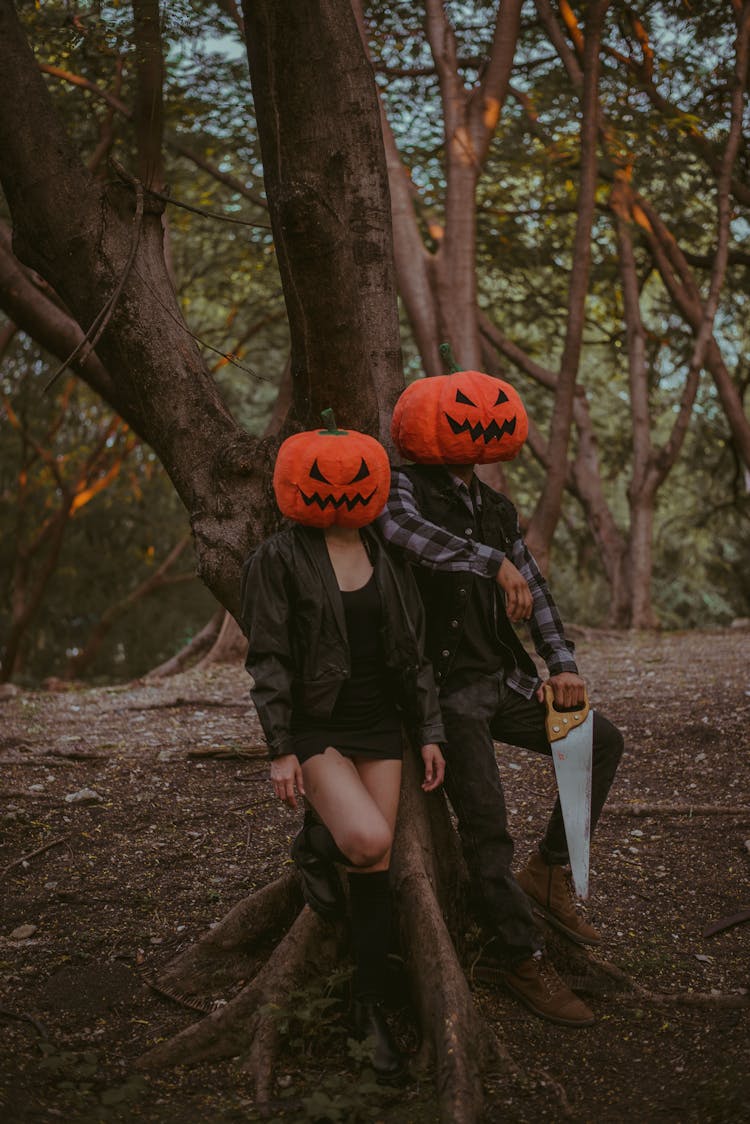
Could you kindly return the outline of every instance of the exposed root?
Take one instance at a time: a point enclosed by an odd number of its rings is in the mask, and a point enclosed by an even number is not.
[[[224,1006],[151,1050],[138,1061],[138,1068],[149,1069],[181,1064],[190,1064],[203,1060],[248,1054],[245,1064],[258,1089],[268,1090],[264,1083],[270,1080],[277,1037],[272,1025],[274,1008],[312,972],[327,973],[334,962],[338,949],[338,934],[306,907],[252,981]]]
[[[750,1007],[750,994],[736,994],[732,995],[697,992],[658,993],[646,988],[621,968],[601,958],[595,954],[591,954],[591,961],[604,973],[622,985],[625,990],[621,997],[626,1001],[631,998],[640,1002],[659,1006],[672,1005],[703,1007],[715,1007],[731,1009],[741,1009]]]
[[[402,932],[410,975],[414,984],[414,999],[423,1036],[422,1063],[431,1056],[435,1063],[441,1120],[455,1124],[472,1124],[481,1117],[483,1101],[482,1074],[491,1067],[511,1070],[512,1062],[478,1014],[435,895],[436,872],[431,870],[427,812],[414,775],[415,764],[410,754],[405,761],[405,780],[392,865],[392,880],[401,918]]]
[[[291,872],[282,876],[240,902],[216,925],[195,943],[165,966],[155,983],[169,995],[176,989],[183,995],[206,993],[240,979],[247,978],[252,971],[252,948],[265,936],[288,927],[303,904],[301,892],[295,875]]]
[[[531,1072],[537,1072],[542,1079],[553,1091],[557,1099],[561,1114],[564,1118],[569,1119],[575,1116],[575,1112],[569,1102],[565,1088],[549,1074],[546,1070],[540,1068]]]

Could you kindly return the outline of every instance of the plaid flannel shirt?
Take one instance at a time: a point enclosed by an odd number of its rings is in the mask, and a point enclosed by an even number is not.
[[[429,568],[453,571],[469,571],[483,578],[494,580],[506,554],[485,544],[453,535],[444,528],[427,521],[418,509],[412,483],[407,473],[394,469],[388,502],[377,522],[386,540],[401,550],[409,561]],[[519,532],[507,555],[528,583],[533,604],[529,625],[534,647],[552,675],[568,672],[577,673],[573,643],[566,638],[559,612],[536,562]],[[474,477],[471,489],[460,478],[449,472],[450,480],[470,513],[481,508],[481,494]],[[506,676],[507,685],[529,699],[542,681],[532,678],[517,667]]]

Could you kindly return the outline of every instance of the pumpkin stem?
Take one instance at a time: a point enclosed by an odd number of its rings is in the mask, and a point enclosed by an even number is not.
[[[446,342],[439,345],[439,350],[444,362],[448,368],[448,373],[457,373],[461,370],[456,363],[450,344]]]
[[[345,434],[349,431],[342,430],[337,427],[334,413],[331,407],[321,411],[321,417],[328,429],[320,431],[322,433]]]

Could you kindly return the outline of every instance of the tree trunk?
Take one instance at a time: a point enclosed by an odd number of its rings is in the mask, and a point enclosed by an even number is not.
[[[630,496],[631,523],[628,556],[628,575],[630,591],[629,626],[635,629],[650,629],[659,627],[659,620],[653,609],[651,590],[653,564],[652,559],[653,546],[654,496],[652,491],[646,486]]]
[[[221,601],[235,611],[238,603],[238,569],[250,541],[267,533],[273,520],[263,491],[273,450],[242,433],[232,418],[184,322],[165,266],[160,208],[145,200],[138,184],[126,177],[100,186],[87,172],[58,119],[19,24],[11,0],[0,0],[0,177],[13,220],[15,255],[38,271],[60,295],[79,325],[104,330],[95,348],[116,386],[115,407],[156,450],[191,518],[201,577]]]
[[[243,6],[251,76],[271,219],[291,330],[291,366],[295,418],[304,428],[318,425],[321,410],[333,405],[339,423],[371,433],[390,445],[390,413],[403,384],[392,259],[392,236],[385,161],[374,82],[350,5],[342,0],[320,0],[302,5],[288,0],[248,0]]]

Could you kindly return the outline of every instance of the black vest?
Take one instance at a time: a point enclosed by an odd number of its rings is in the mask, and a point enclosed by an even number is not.
[[[469,571],[452,572],[415,566],[414,571],[425,607],[427,622],[427,654],[433,665],[436,680],[443,689],[448,679],[461,671],[461,642],[468,603],[475,582],[492,582],[494,612],[493,635],[506,669],[517,665],[526,675],[538,676],[536,665],[520,641],[506,613],[502,591],[491,578],[483,578]],[[481,499],[481,511],[475,520],[456,489],[446,469],[441,466],[410,465],[401,469],[412,481],[417,507],[426,520],[443,528],[460,538],[478,541],[507,554],[520,533],[516,509],[507,498],[478,480]]]

